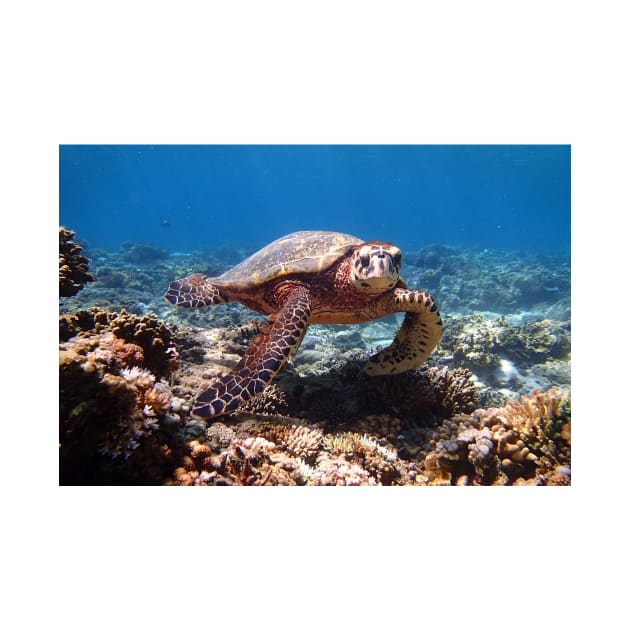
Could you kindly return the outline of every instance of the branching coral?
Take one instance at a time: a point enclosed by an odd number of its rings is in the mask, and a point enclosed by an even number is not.
[[[243,404],[238,409],[238,413],[251,413],[265,415],[277,414],[287,410],[287,401],[286,394],[279,389],[275,384],[271,384],[260,393]]]
[[[258,435],[273,443],[278,445],[280,449],[286,450],[291,455],[307,461],[316,454],[322,441],[323,433],[320,427],[308,424],[292,418],[286,418],[280,415],[260,420],[252,418],[240,424],[240,434]]]
[[[531,321],[521,325],[510,324],[504,317],[488,320],[476,314],[448,320],[439,348],[440,352],[450,353],[455,365],[470,368],[491,378],[495,372],[500,370],[502,360],[509,359],[516,361],[522,367],[544,362],[550,358],[564,359],[570,351],[570,331],[567,324],[549,320]]]
[[[67,340],[80,332],[111,332],[118,338],[138,346],[142,349],[144,357],[144,366],[153,372],[161,376],[166,376],[178,368],[179,362],[179,357],[176,347],[176,330],[171,326],[162,322],[154,315],[137,316],[124,310],[117,312],[109,312],[95,307],[88,311],[80,311],[74,314],[60,316],[60,340]]]
[[[59,231],[59,295],[62,297],[69,297],[74,295],[83,288],[86,283],[97,280],[88,270],[89,263],[87,258],[81,255],[83,248],[71,240],[76,233],[60,226]]]
[[[60,379],[60,477],[63,484],[99,483],[105,476],[110,480],[140,476],[146,479],[160,478],[159,465],[171,453],[167,435],[160,431],[160,423],[170,415],[172,396],[168,386],[143,367],[143,349],[117,338],[110,332],[78,335],[60,345],[59,369]],[[140,450],[146,458],[135,456]],[[127,459],[134,461],[127,466]]]
[[[344,458],[338,457],[322,459],[310,473],[310,480],[313,485],[356,486],[372,486],[377,485],[377,480],[367,471],[358,464],[353,462],[349,462]]]
[[[99,452],[114,459],[121,457],[126,459],[138,448],[141,440],[146,438],[150,433],[158,428],[158,412],[162,415],[170,405],[170,395],[154,390],[155,377],[148,371],[134,367],[130,369],[123,369],[118,377],[109,373],[103,376],[102,382],[116,398],[127,398],[134,401],[126,413],[120,414],[111,428],[107,430],[102,441],[99,445]],[[152,401],[158,408],[157,410],[147,401]]]
[[[297,426],[293,426],[286,442],[286,447],[289,453],[295,456],[307,461],[317,452],[323,436],[322,430],[317,427]]]
[[[468,412],[474,410],[477,397],[477,392],[473,375],[469,370],[461,368],[453,369],[430,367],[424,367],[419,370],[408,372],[394,376],[380,377],[375,384],[375,391],[380,402],[387,408],[402,415],[421,416],[429,410],[443,417],[449,417],[456,413]]]
[[[227,448],[215,453],[209,445],[195,440],[190,442],[186,446],[187,455],[183,458],[180,466],[175,469],[173,478],[168,480],[166,484],[181,485],[293,485],[297,484],[290,472],[275,464],[272,459],[275,445],[261,437],[235,438]]]
[[[559,466],[564,471],[570,464],[570,399],[568,394],[553,388],[544,392],[534,391],[530,397],[522,396],[519,401],[509,401],[504,408],[477,409],[470,415],[460,415],[443,423],[434,433],[433,441],[434,447],[425,459],[425,474],[429,483],[483,483],[504,484],[541,483],[567,481],[557,470]]]
[[[443,415],[450,416],[456,414],[469,412],[473,410],[477,401],[477,390],[475,385],[474,376],[470,371],[464,368],[457,368],[453,369],[428,367],[424,369],[427,376],[439,410]]]
[[[208,443],[216,445],[219,448],[227,448],[234,438],[236,434],[232,428],[221,422],[215,422],[207,429],[206,434]]]
[[[570,466],[571,428],[571,407],[569,394],[552,387],[545,392],[534,391],[530,397],[523,396],[517,401],[507,401],[504,414],[498,414],[503,425],[511,425],[518,436],[517,444],[523,443],[523,447],[536,457],[529,457],[529,461],[536,462],[536,472],[542,478],[557,466]]]
[[[395,440],[401,431],[401,423],[399,418],[390,414],[384,413],[380,414],[372,414],[364,416],[352,423],[351,427],[352,431],[356,432],[362,435],[365,434],[376,436],[380,438],[384,438],[390,441]]]
[[[168,483],[180,485],[263,485],[272,484],[295,485],[389,485],[399,482],[404,466],[398,459],[395,450],[383,445],[370,436],[347,433],[340,435],[324,435],[319,427],[290,423],[291,419],[278,417],[273,419],[251,418],[231,427],[218,422],[207,430],[208,442],[193,440],[186,445],[186,452]]]
[[[354,432],[342,432],[325,435],[322,444],[324,451],[318,456],[317,465],[318,479],[325,484],[339,485],[337,480],[327,480],[327,474],[331,467],[326,460],[331,459],[338,463],[344,458],[347,463],[364,471],[369,477],[368,483],[359,485],[391,485],[401,478],[402,471],[396,450],[381,443],[367,434],[362,435]],[[339,471],[339,466],[335,465],[332,470]],[[352,482],[342,485],[358,485]]]

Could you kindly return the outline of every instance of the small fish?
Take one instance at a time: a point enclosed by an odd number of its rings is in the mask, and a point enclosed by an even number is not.
[[[160,226],[165,227],[170,227],[171,225],[170,221],[168,219],[164,219],[160,221]]]

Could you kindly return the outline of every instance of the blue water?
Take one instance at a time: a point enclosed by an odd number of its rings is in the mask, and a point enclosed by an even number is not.
[[[76,146],[60,146],[60,224],[76,231],[76,237],[89,245],[115,251],[125,241],[148,243],[172,251],[208,249],[221,245],[255,248],[287,233],[304,229],[324,229],[352,233],[362,238],[391,241],[408,250],[434,243],[492,248],[568,252],[570,248],[570,147],[566,145],[426,146],[333,146],[186,146],[168,145]]]

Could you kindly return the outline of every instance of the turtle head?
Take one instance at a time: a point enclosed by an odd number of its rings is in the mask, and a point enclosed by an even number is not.
[[[402,255],[399,248],[387,243],[376,241],[370,241],[356,247],[352,255],[351,268],[351,281],[359,291],[368,292],[384,292],[394,287],[399,279]]]

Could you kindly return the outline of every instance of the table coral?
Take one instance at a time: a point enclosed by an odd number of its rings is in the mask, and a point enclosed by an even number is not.
[[[83,248],[71,239],[76,233],[63,227],[59,227],[59,295],[62,297],[69,297],[74,295],[83,288],[86,283],[96,280],[95,276],[88,272],[89,261],[85,256],[81,255]]]

